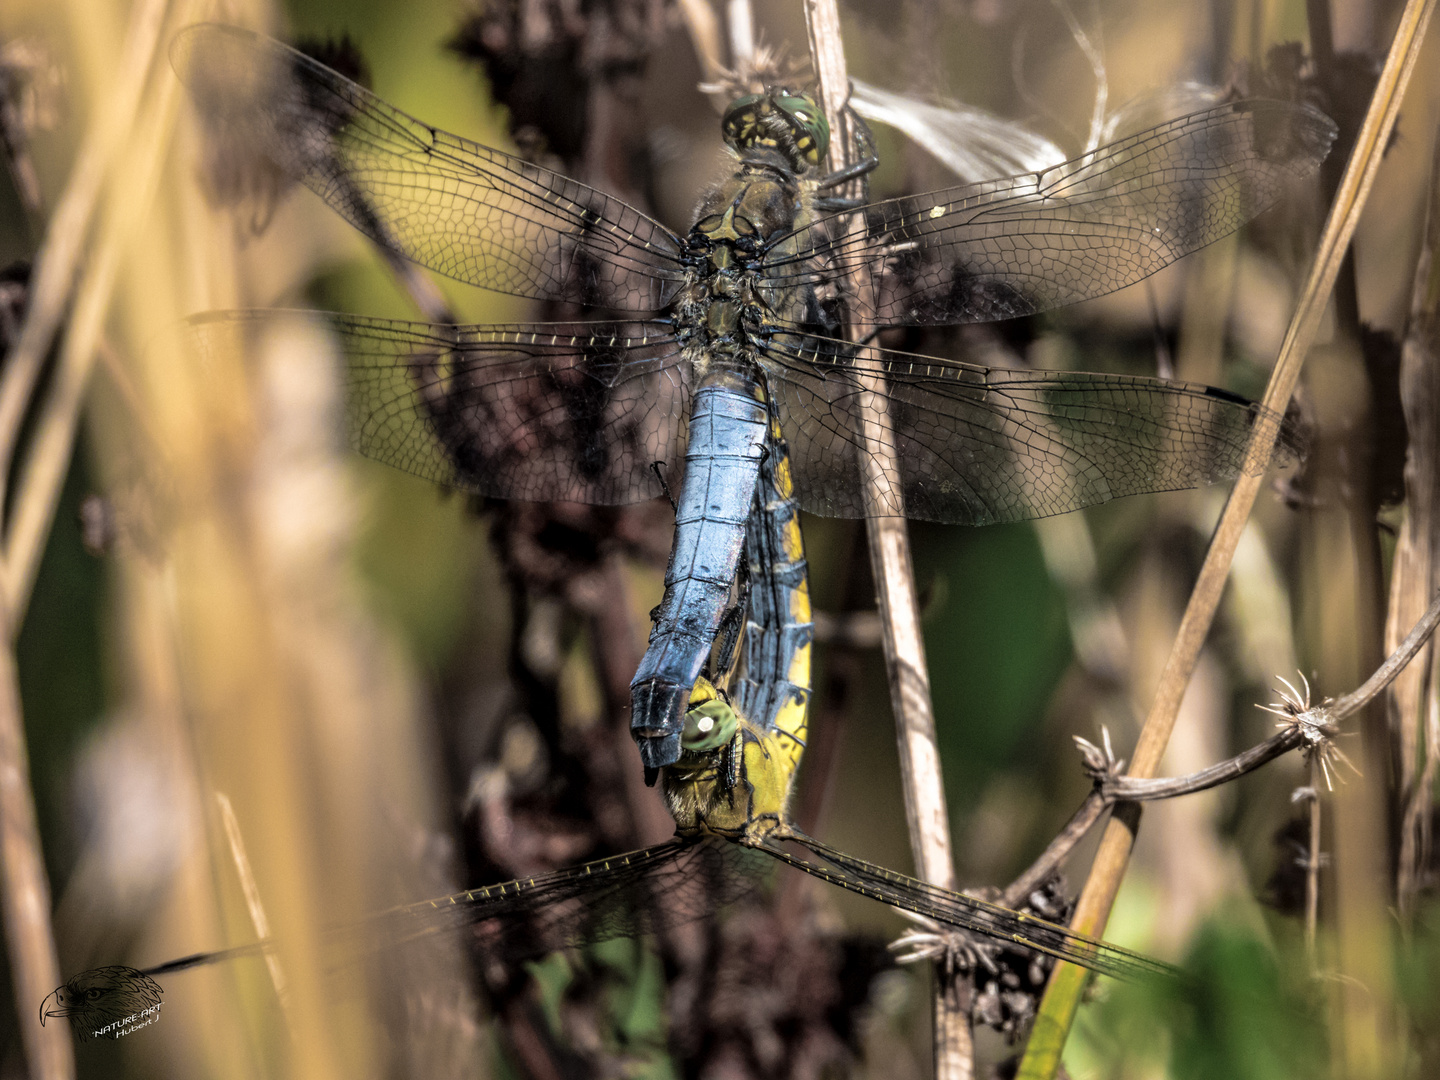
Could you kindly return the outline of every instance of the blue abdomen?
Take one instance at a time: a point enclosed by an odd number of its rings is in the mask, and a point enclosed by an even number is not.
[[[647,651],[632,682],[632,730],[646,767],[656,770],[677,760],[690,691],[703,669],[730,600],[765,447],[768,419],[758,385],[752,384],[750,394],[733,386],[742,380],[731,375],[726,386],[706,385],[696,391],[691,417],[684,478],[676,512],[676,532],[666,576],[664,597],[657,611]]]

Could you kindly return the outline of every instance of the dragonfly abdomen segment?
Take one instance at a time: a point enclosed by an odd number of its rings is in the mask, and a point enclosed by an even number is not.
[[[746,599],[745,651],[740,676],[731,683],[731,703],[718,709],[713,689],[702,681],[691,695],[688,732],[679,761],[665,770],[663,789],[680,834],[714,833],[749,843],[784,823],[792,787],[806,745],[812,627],[806,563],[790,472],[789,451],[773,414],[744,539],[749,571]],[[709,729],[698,725],[710,719]]]
[[[798,764],[806,734],[805,720],[810,690],[811,650],[813,631],[806,562],[799,520],[799,506],[794,496],[788,448],[777,423],[773,419],[768,455],[761,467],[756,494],[756,512],[750,518],[747,535],[750,581],[750,612],[745,631],[744,675],[733,688],[738,712],[761,729],[780,728],[790,736],[788,747],[780,749]]]
[[[677,760],[690,692],[702,671],[730,600],[765,447],[768,417],[757,383],[741,389],[747,378],[727,372],[695,393],[684,476],[676,516],[676,533],[666,577],[664,598],[656,612],[649,647],[632,682],[632,730],[646,768],[659,769]]]

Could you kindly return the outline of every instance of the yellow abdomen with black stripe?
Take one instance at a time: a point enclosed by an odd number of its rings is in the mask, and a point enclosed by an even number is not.
[[[729,681],[729,703],[705,680],[695,685],[680,761],[665,770],[664,792],[681,833],[718,833],[734,836],[767,832],[786,817],[789,799],[806,741],[813,633],[807,569],[786,444],[772,416],[754,509],[745,529],[750,581],[743,650],[737,675]]]

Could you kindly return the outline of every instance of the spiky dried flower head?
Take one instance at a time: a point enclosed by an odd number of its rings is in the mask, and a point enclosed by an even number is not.
[[[702,93],[723,95],[726,102],[751,94],[765,94],[778,87],[790,87],[810,82],[808,64],[793,60],[779,47],[773,47],[763,42],[758,44],[750,57],[739,59],[734,69],[721,69],[713,81],[700,84]]]
[[[899,965],[930,961],[940,964],[948,976],[958,972],[974,972],[982,968],[992,973],[998,972],[996,959],[1002,947],[1000,943],[942,924],[920,914],[897,909],[900,914],[916,924],[888,945]]]
[[[1328,790],[1332,790],[1336,779],[1343,779],[1339,773],[1339,764],[1345,764],[1359,777],[1360,772],[1351,760],[1335,744],[1334,739],[1341,733],[1333,721],[1330,708],[1334,699],[1327,698],[1317,706],[1311,704],[1311,688],[1303,672],[1298,672],[1303,691],[1283,677],[1276,677],[1285,689],[1277,689],[1280,701],[1256,707],[1278,716],[1277,727],[1297,730],[1302,740],[1302,752],[1309,763],[1318,764]]]
[[[1075,743],[1082,755],[1084,771],[1094,780],[1101,782],[1120,776],[1125,764],[1125,759],[1118,758],[1114,752],[1108,727],[1102,725],[1101,732],[1103,748],[1078,735],[1073,737]]]

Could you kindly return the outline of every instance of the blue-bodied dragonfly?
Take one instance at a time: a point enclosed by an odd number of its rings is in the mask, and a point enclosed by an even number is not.
[[[482,963],[510,966],[555,950],[584,946],[615,937],[656,933],[714,912],[757,886],[762,853],[840,887],[954,929],[977,933],[1013,948],[1066,959],[1123,979],[1169,978],[1175,971],[1158,961],[1072,932],[1061,925],[885,870],[809,837],[791,822],[787,808],[806,741],[812,634],[807,568],[783,434],[775,427],[769,433],[774,453],[763,461],[744,541],[751,578],[739,662],[720,676],[728,691],[700,678],[688,702],[678,760],[663,772],[661,788],[678,830],[667,843],[534,877],[506,882],[407,905],[329,932],[337,951],[399,948],[440,933],[465,933]],[[273,943],[258,943],[194,954],[141,970],[118,964],[79,973],[41,1002],[39,1019],[68,1018],[82,1040],[110,1032],[118,1021],[162,1000],[159,979],[197,966],[264,954]]]
[[[1176,120],[1038,173],[868,204],[861,231],[841,234],[819,193],[850,175],[820,176],[829,129],[812,99],[785,89],[737,98],[721,121],[735,169],[702,195],[694,224],[685,235],[582,183],[419,122],[313,59],[244,30],[209,24],[183,30],[171,53],[211,132],[247,147],[278,174],[304,183],[371,239],[396,254],[471,285],[610,314],[606,321],[456,326],[331,317],[349,358],[348,410],[354,444],[365,454],[440,483],[498,498],[616,504],[649,499],[678,486],[675,539],[649,647],[632,684],[632,730],[649,774],[678,760],[687,708],[730,604],[746,525],[773,419],[789,441],[796,491],[806,511],[844,517],[884,514],[975,525],[1048,516],[1130,494],[1195,486],[1235,475],[1259,408],[1225,390],[1139,377],[983,367],[845,342],[846,315],[874,327],[946,324],[1018,317],[1116,291],[1236,229],[1317,168],[1335,136],[1334,124],[1312,109],[1268,100],[1237,101]],[[888,398],[899,484],[868,493],[860,376]],[[846,284],[855,268],[868,271],[864,294]]]

